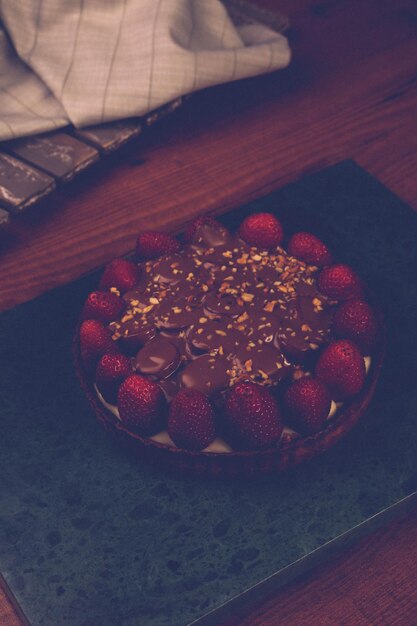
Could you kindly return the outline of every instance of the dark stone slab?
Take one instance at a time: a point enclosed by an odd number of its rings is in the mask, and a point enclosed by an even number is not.
[[[323,171],[227,214],[224,222],[233,226],[254,209],[278,212],[287,233],[301,225],[326,240],[339,260],[352,264],[372,287],[383,308],[389,332],[387,356],[376,395],[359,427],[327,453],[284,474],[250,481],[212,481],[178,477],[132,461],[108,436],[95,419],[79,387],[72,364],[71,342],[76,320],[87,293],[97,285],[98,275],[87,277],[0,315],[0,417],[3,431],[0,440],[0,566],[5,578],[33,626],[55,625],[64,626],[184,626],[274,574],[277,585],[287,581],[289,569],[303,557],[324,555],[329,541],[344,542],[358,527],[371,529],[371,517],[392,509],[417,490],[417,390],[412,374],[417,371],[417,331],[414,304],[417,300],[417,214],[355,164],[348,162]],[[205,619],[205,624],[220,623],[216,617]]]
[[[54,179],[16,158],[8,154],[0,153],[0,202],[7,210],[14,211],[20,211],[25,209],[34,204],[52,191],[55,187],[55,183]]]
[[[9,145],[9,150],[15,155],[53,176],[61,181],[68,181],[81,171],[88,167],[99,158],[99,154],[97,150],[88,144],[80,141],[68,134],[61,132],[56,132],[22,139],[14,142]]]
[[[82,129],[75,129],[74,134],[82,140],[90,143],[105,153],[109,153],[116,150],[133,139],[139,136],[142,131],[142,126],[139,120],[134,120],[130,121],[117,122],[87,127]]]

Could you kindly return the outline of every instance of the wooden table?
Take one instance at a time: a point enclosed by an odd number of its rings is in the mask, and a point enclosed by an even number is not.
[[[87,175],[56,193],[42,208],[20,217],[0,233],[0,307],[1,311],[74,279],[133,247],[137,231],[144,228],[179,229],[191,217],[208,211],[222,212],[323,167],[351,157],[417,210],[417,7],[414,0],[257,0],[259,5],[287,13],[292,21],[290,36],[294,57],[290,68],[279,73],[213,89],[193,96],[171,117],[163,120],[136,144],[108,159]],[[228,625],[261,626],[281,624],[411,625],[417,622],[417,548],[417,518],[412,514],[387,526],[345,554],[284,589],[267,602],[229,620]],[[0,624],[18,624],[5,599],[0,604]]]

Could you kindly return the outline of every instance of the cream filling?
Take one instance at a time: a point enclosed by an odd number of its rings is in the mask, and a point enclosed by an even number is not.
[[[225,441],[218,436],[212,443],[203,450],[203,452],[220,453],[225,453],[232,452],[233,448]],[[121,422],[119,411],[117,406],[107,402],[103,397],[95,384],[93,385],[98,399],[103,406],[115,417]],[[177,447],[170,437],[167,431],[164,430],[148,438],[151,439],[150,440],[173,447]],[[343,402],[337,402],[332,400],[327,420],[329,420],[335,416],[343,405]],[[284,426],[283,432],[283,436],[298,437],[298,433],[287,426]],[[372,356],[365,356],[364,359],[366,374],[368,374],[372,360]]]

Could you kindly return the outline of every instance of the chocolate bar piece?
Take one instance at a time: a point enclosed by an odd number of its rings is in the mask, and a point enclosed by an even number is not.
[[[281,33],[288,30],[290,23],[288,18],[278,10],[274,9],[270,10],[256,5],[252,2],[247,0],[223,0],[224,3],[233,22],[237,26],[252,24],[263,24],[276,31]]]
[[[12,153],[48,173],[61,181],[68,181],[81,171],[99,159],[99,152],[89,145],[79,141],[70,135],[60,132],[26,138],[12,143],[8,148]]]
[[[172,101],[149,113],[145,116],[146,124],[150,126],[167,116],[173,112],[181,106],[184,98],[180,97]]]
[[[0,208],[0,226],[1,226],[9,222],[10,220],[10,214],[6,211]]]
[[[90,143],[105,153],[109,153],[116,150],[126,143],[139,135],[142,130],[139,120],[130,120],[132,121],[115,122],[88,127],[81,129],[75,129],[74,134],[80,139]]]
[[[8,154],[0,153],[0,204],[10,211],[20,211],[30,206],[49,193],[55,188],[55,183],[54,179],[47,175]]]

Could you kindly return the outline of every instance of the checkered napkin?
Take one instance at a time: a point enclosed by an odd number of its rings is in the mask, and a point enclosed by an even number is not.
[[[0,140],[53,130],[71,123],[78,127],[142,115],[178,97],[206,87],[268,72],[287,66],[290,60],[289,46],[284,36],[259,24],[235,26],[223,4],[218,0],[0,0],[0,106]]]

